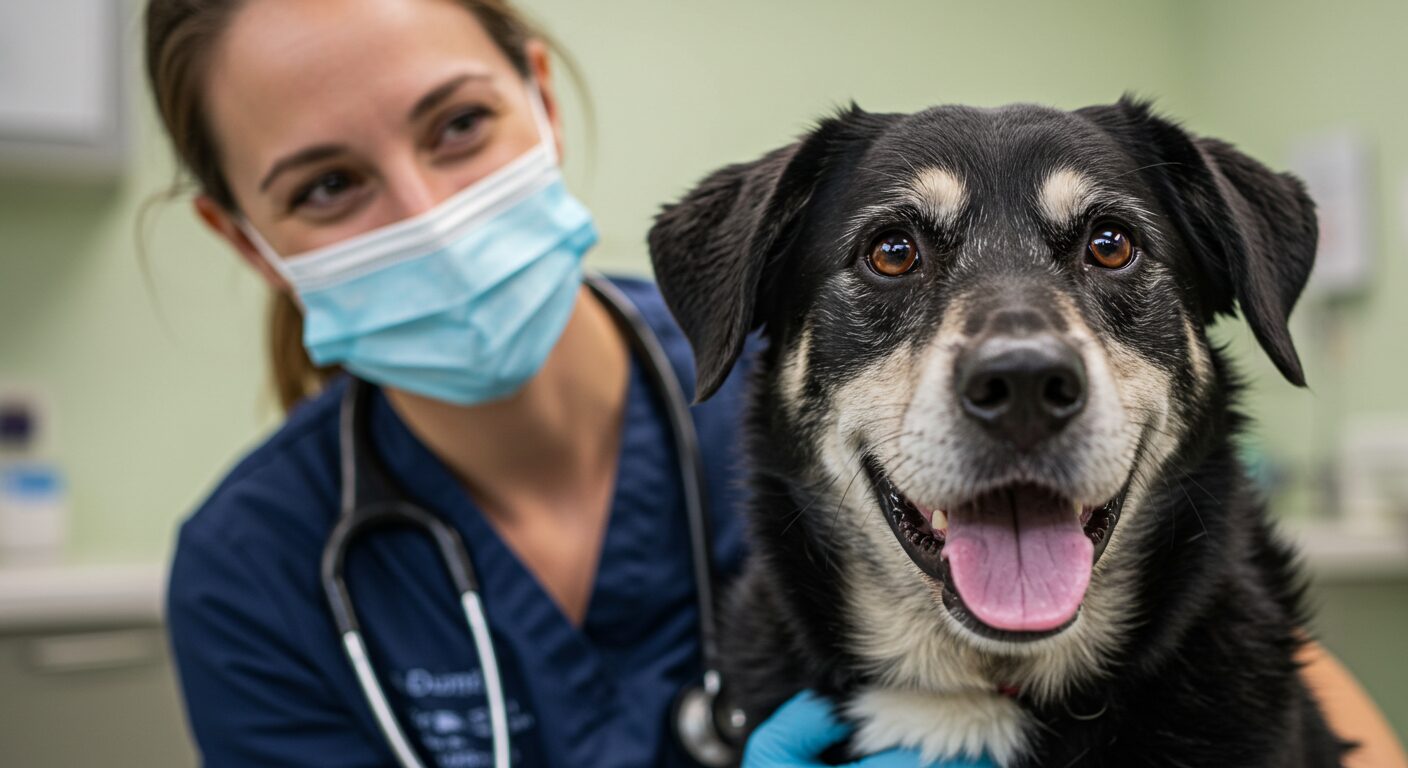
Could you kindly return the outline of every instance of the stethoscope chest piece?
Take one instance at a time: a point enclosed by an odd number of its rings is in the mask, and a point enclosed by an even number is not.
[[[740,709],[728,706],[725,698],[720,695],[720,677],[716,671],[705,672],[703,684],[686,687],[676,699],[672,715],[676,734],[680,744],[693,760],[706,768],[725,768],[738,764],[740,745],[744,740],[748,723],[746,713]]]

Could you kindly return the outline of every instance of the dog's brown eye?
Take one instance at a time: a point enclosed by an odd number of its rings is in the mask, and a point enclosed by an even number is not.
[[[868,258],[871,268],[880,275],[888,277],[899,277],[913,270],[918,262],[918,248],[912,238],[905,234],[894,232],[881,236],[872,247]]]
[[[1106,226],[1099,228],[1090,238],[1087,249],[1091,260],[1098,265],[1107,269],[1119,269],[1129,264],[1134,254],[1134,249],[1130,238],[1125,231],[1117,227]]]

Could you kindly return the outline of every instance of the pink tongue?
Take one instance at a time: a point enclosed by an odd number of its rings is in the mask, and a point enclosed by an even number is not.
[[[1086,590],[1092,569],[1093,545],[1084,532],[1072,505],[1035,488],[1019,488],[991,493],[973,503],[950,511],[944,550],[953,583],[967,608],[984,624],[999,630],[1035,632],[1057,629],[1075,616]]]

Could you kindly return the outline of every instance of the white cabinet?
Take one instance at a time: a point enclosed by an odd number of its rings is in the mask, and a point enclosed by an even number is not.
[[[0,568],[0,766],[10,768],[67,768],[99,764],[113,768],[158,768],[195,765],[196,758],[189,739],[161,619],[165,566],[84,566],[31,569]]]
[[[20,175],[53,178],[111,179],[121,173],[126,157],[129,132],[126,123],[128,81],[126,48],[138,35],[130,12],[133,6],[123,0],[0,0],[0,177]]]
[[[110,768],[156,768],[190,766],[196,764],[161,626],[138,624],[103,624],[87,628],[0,630],[0,765],[17,768],[70,768],[74,766],[106,766]]]

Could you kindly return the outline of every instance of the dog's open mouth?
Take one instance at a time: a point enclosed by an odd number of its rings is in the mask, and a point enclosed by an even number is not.
[[[1092,570],[1117,524],[1125,495],[1121,493],[1100,506],[1082,506],[1044,487],[1018,482],[992,490],[947,510],[927,509],[910,501],[890,479],[874,456],[866,456],[865,467],[878,500],[900,544],[916,565],[942,588],[944,605],[956,619],[977,633],[995,639],[1022,641],[1033,640],[1059,633],[1074,621],[1084,597]]]

